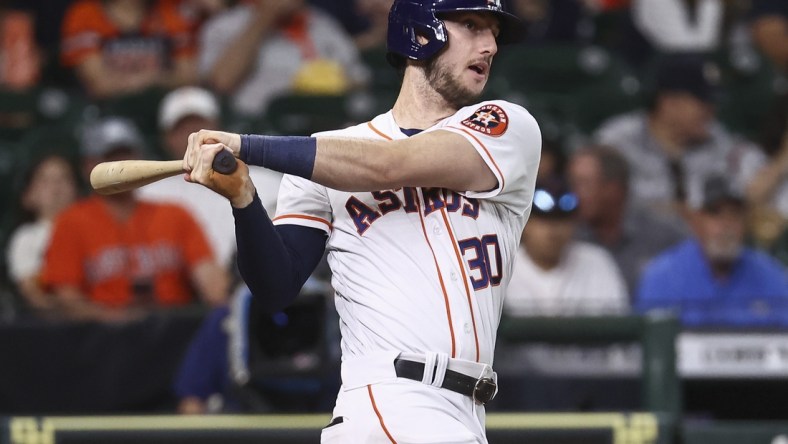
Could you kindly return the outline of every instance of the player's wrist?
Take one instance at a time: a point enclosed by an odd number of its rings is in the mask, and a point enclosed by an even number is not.
[[[237,195],[233,196],[229,199],[232,207],[240,209],[245,208],[251,204],[255,199],[257,195],[256,190],[251,180],[248,180],[243,183]]]
[[[227,147],[232,153],[236,158],[240,158],[241,140],[241,135],[234,133],[229,133],[230,139],[230,143],[226,145]]]
[[[283,173],[311,179],[315,163],[317,147],[317,139],[312,137],[269,136],[258,135],[240,135],[240,142],[239,159],[250,165],[260,166]]]

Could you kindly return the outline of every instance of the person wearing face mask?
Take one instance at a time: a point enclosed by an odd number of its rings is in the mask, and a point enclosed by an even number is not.
[[[704,181],[702,202],[688,212],[694,236],[658,256],[644,271],[637,294],[637,310],[643,312],[658,309],[675,310],[685,326],[734,326],[745,327],[767,325],[787,325],[788,321],[785,309],[788,305],[788,280],[784,269],[775,258],[745,246],[745,218],[747,207],[741,193],[723,176],[711,176]]]

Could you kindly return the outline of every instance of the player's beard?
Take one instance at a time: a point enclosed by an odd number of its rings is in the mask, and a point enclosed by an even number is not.
[[[473,104],[481,95],[482,90],[475,92],[463,86],[458,76],[452,74],[451,67],[445,64],[438,63],[439,57],[434,57],[425,64],[425,73],[430,86],[451,106],[456,109]]]

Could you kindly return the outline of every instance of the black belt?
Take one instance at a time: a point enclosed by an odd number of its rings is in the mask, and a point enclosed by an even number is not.
[[[447,369],[441,387],[470,397],[476,402],[483,405],[490,401],[495,396],[497,385],[491,378],[476,378]],[[394,365],[397,377],[407,378],[421,382],[423,379],[425,364],[424,363],[400,359],[398,358],[394,360]],[[432,370],[434,375],[435,369]]]

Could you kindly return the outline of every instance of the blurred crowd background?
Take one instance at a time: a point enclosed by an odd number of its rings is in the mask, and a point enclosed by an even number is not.
[[[259,313],[235,272],[233,219],[226,201],[177,177],[129,193],[108,197],[92,194],[85,183],[96,162],[121,159],[181,159],[190,131],[219,127],[233,132],[302,135],[363,122],[391,107],[399,89],[399,75],[384,59],[389,0],[0,0],[0,244],[3,248],[0,299],[2,413],[213,412],[330,411],[338,384],[338,336],[328,270],[320,266],[293,308],[272,315]],[[503,314],[506,319],[608,317],[612,320],[661,313],[675,316],[684,332],[780,331],[788,328],[788,75],[788,0],[509,0],[525,23],[522,44],[499,49],[484,98],[503,99],[523,105],[538,119],[544,139],[537,189]],[[642,400],[633,379],[640,371],[640,350],[630,344],[540,346],[511,343],[501,338],[496,366],[507,384],[491,407],[503,410],[551,410],[638,409]],[[270,215],[275,211],[279,175],[257,169],[252,176]],[[529,377],[576,372],[574,384]],[[721,405],[715,399],[699,409],[702,415]],[[761,412],[739,405],[745,417]],[[776,417],[786,414],[784,407],[764,414]]]

